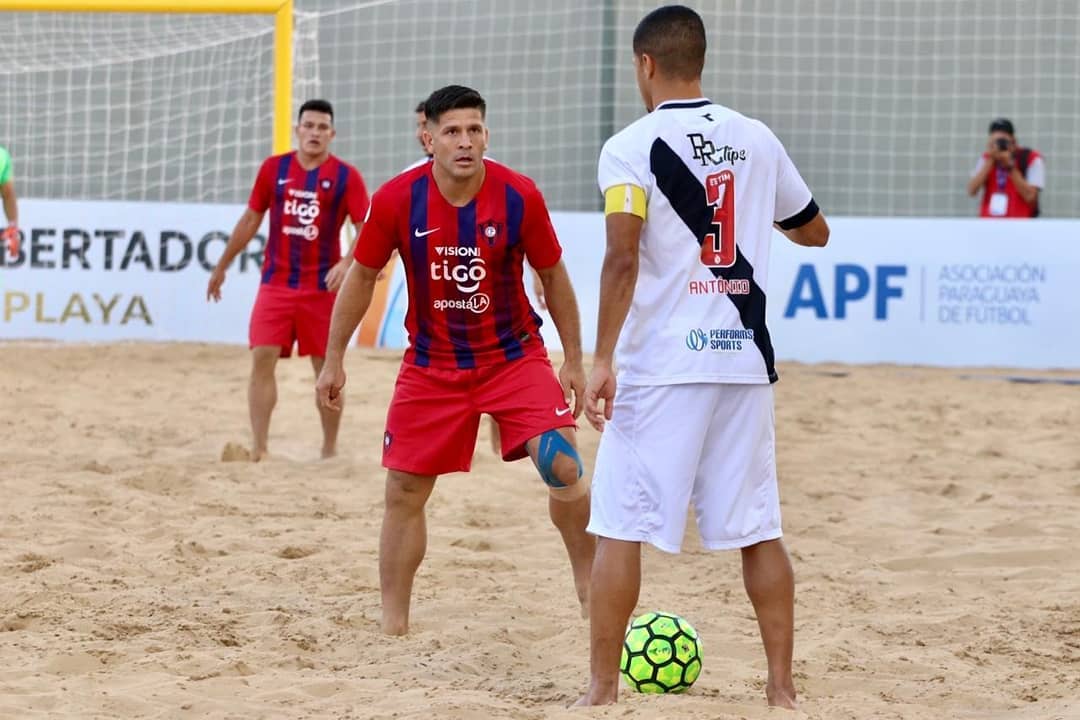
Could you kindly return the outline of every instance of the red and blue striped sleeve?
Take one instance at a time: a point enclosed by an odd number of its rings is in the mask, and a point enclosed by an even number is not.
[[[545,201],[539,189],[533,188],[531,193],[526,196],[524,214],[521,231],[523,245],[528,263],[535,269],[544,269],[555,265],[561,258],[562,250],[553,226]]]
[[[347,213],[354,225],[358,225],[364,221],[370,205],[370,199],[361,173],[354,167],[350,166],[350,175],[347,182],[348,190],[346,201]]]
[[[354,259],[359,263],[371,268],[382,269],[389,260],[397,244],[395,228],[395,205],[394,198],[381,188],[372,196],[354,252]]]
[[[274,156],[265,160],[260,168],[248,202],[248,207],[255,212],[262,213],[268,209],[274,196],[274,189],[273,185],[275,172],[273,166]]]

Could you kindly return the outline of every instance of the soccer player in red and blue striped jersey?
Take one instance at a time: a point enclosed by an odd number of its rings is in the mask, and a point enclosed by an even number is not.
[[[322,370],[334,298],[353,259],[341,255],[340,232],[347,216],[353,220],[358,235],[370,201],[362,178],[358,170],[328,152],[334,133],[332,105],[324,100],[309,100],[300,107],[297,128],[298,150],[267,158],[260,169],[249,202],[209,280],[207,296],[219,301],[227,267],[256,234],[266,212],[270,211],[270,228],[264,253],[260,287],[252,312],[249,335],[253,364],[248,396],[253,435],[253,459],[259,460],[267,453],[269,422],[276,399],[275,367],[278,357],[288,357],[296,343],[299,355],[310,355],[316,375]],[[319,406],[323,433],[322,457],[334,456],[341,414]]]
[[[474,89],[452,85],[435,91],[426,101],[424,138],[435,159],[393,178],[376,192],[354,255],[356,259],[334,307],[326,363],[316,386],[321,404],[334,408],[345,381],[343,356],[350,337],[369,306],[377,274],[395,249],[402,257],[410,293],[406,324],[410,339],[387,416],[382,462],[388,470],[385,509],[380,544],[380,574],[383,607],[382,630],[390,635],[407,633],[412,582],[426,547],[424,507],[439,474],[469,469],[481,414],[492,415],[500,429],[502,456],[507,461],[531,457],[550,492],[549,511],[568,551],[579,601],[585,604],[595,542],[585,532],[589,511],[588,488],[576,446],[576,417],[580,414],[584,379],[577,303],[542,195],[530,179],[482,156],[488,144],[484,101]],[[525,259],[541,276],[550,313],[564,347],[564,364],[556,377],[540,335],[541,320],[529,304],[522,280]]]

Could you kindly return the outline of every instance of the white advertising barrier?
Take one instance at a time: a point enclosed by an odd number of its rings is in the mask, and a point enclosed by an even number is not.
[[[953,366],[994,366],[1028,368],[1080,368],[1080,222],[1060,220],[1019,221],[959,219],[829,218],[831,237],[827,248],[803,248],[775,233],[768,282],[768,322],[777,359],[807,362],[887,363]],[[553,217],[581,307],[584,348],[594,348],[600,272],[605,246],[603,220],[599,213],[553,213]],[[545,312],[545,341],[558,348],[558,337]]]
[[[1043,368],[1080,368],[1080,222],[1059,220],[1006,221],[875,218],[830,218],[831,240],[827,249],[802,248],[775,234],[768,286],[768,319],[778,360]],[[143,339],[246,343],[249,311],[258,287],[263,235],[259,235],[230,268],[221,303],[206,303],[204,287],[243,206],[23,200],[19,207],[25,242],[18,258],[0,257],[0,337],[92,341]],[[595,347],[600,270],[605,249],[604,222],[601,213],[552,213],[581,310],[584,349]],[[406,343],[402,325],[408,297],[400,264],[388,281],[373,344],[400,348]],[[545,342],[559,349],[559,337],[547,313],[542,312]]]
[[[265,237],[261,232],[234,263],[227,276],[220,303],[206,302],[206,288],[210,271],[225,248],[228,237],[245,206],[185,204],[20,200],[20,223],[24,239],[19,257],[0,256],[0,338],[45,339],[75,341],[168,340],[246,343],[249,314],[259,283],[259,269]]]
[[[1080,222],[1059,220],[966,220],[874,218],[832,218],[830,244],[824,249],[802,248],[777,235],[770,269],[768,321],[778,359],[809,362],[888,363],[951,366],[995,366],[1039,369],[1080,367]]]

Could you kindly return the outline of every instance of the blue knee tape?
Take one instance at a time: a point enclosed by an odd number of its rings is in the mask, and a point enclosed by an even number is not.
[[[553,467],[556,457],[561,453],[572,459],[577,467],[577,478],[581,478],[583,474],[583,465],[577,450],[556,430],[549,430],[542,434],[540,438],[536,461],[536,465],[544,482],[550,487],[558,489],[567,487],[556,476]]]

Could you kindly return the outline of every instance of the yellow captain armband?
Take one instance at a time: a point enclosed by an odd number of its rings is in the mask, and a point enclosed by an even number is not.
[[[644,220],[646,216],[646,197],[644,189],[638,186],[630,184],[620,184],[608,188],[605,193],[605,216],[615,213],[626,213],[634,215]]]

